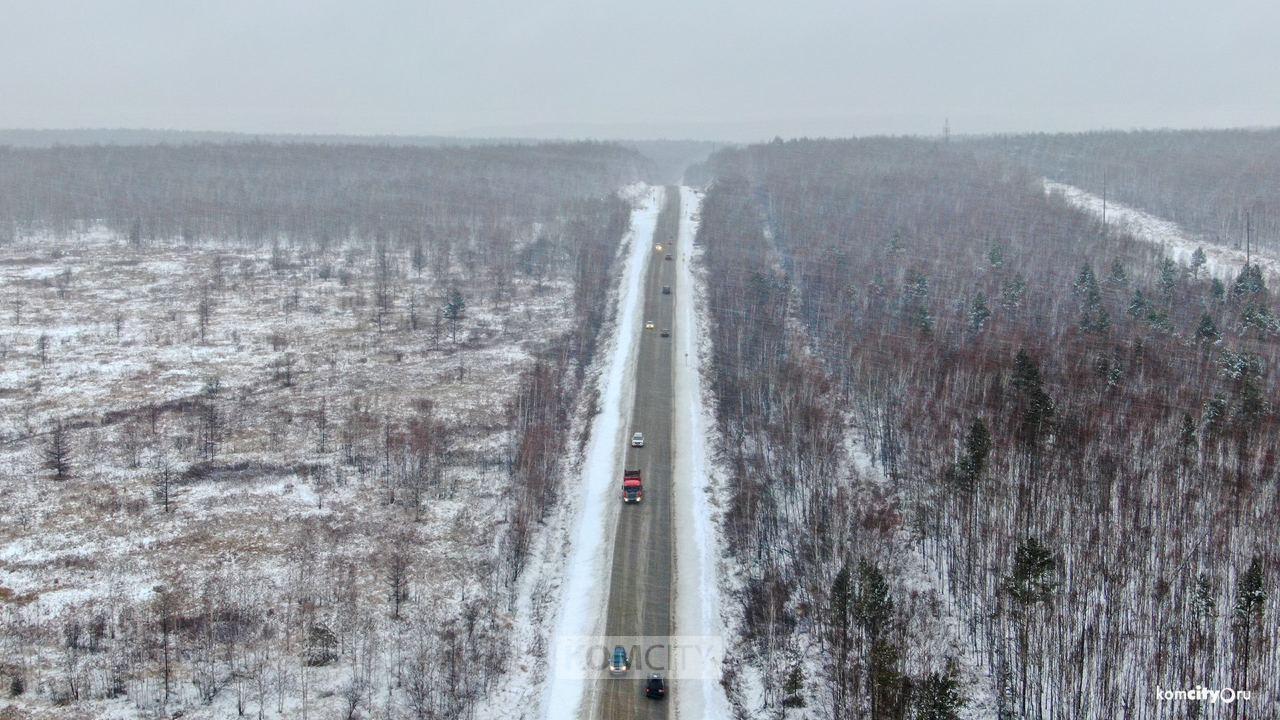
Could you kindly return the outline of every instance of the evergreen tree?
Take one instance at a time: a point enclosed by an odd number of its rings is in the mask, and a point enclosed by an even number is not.
[[[1141,318],[1148,312],[1149,303],[1141,289],[1135,289],[1127,308],[1129,315],[1135,318]]]
[[[1198,616],[1207,619],[1216,617],[1216,590],[1210,576],[1206,573],[1202,573],[1198,576],[1192,600],[1192,606]]]
[[[1001,289],[1001,304],[1005,309],[1012,310],[1018,308],[1021,304],[1024,298],[1027,286],[1023,277],[1020,274],[1004,284]]]
[[[1212,279],[1211,286],[1211,297],[1215,300],[1220,301],[1224,299],[1226,290],[1225,291],[1225,286],[1220,279],[1216,277]]]
[[[956,720],[964,703],[958,692],[958,684],[952,672],[944,673],[932,673],[921,682],[917,687],[915,704],[916,708],[915,715],[916,720]]]
[[[991,313],[987,305],[987,299],[984,293],[979,291],[976,295],[971,305],[969,313],[969,320],[971,329],[980,332],[991,315]]]
[[[1223,429],[1228,411],[1228,400],[1222,393],[1216,393],[1211,399],[1206,402],[1203,417],[1203,424],[1206,436],[1213,437],[1220,435]]]
[[[988,260],[992,268],[997,269],[1001,268],[1003,266],[1004,258],[1004,252],[1002,247],[997,243],[991,243],[988,253]]]
[[[790,670],[783,684],[783,694],[782,705],[786,708],[804,708],[806,703],[802,694],[804,687],[804,675],[802,665],[797,662]]]
[[[903,705],[909,692],[909,682],[899,669],[901,661],[901,653],[898,647],[883,637],[873,642],[868,660],[871,700],[871,716],[877,718],[892,718],[901,717],[905,709]]]
[[[445,306],[443,315],[450,328],[451,338],[455,344],[457,341],[457,332],[466,309],[466,302],[461,292],[456,288],[452,288],[449,292]]]
[[[1158,285],[1167,302],[1171,299],[1173,291],[1176,287],[1178,276],[1178,269],[1174,261],[1167,257],[1161,259],[1159,267],[1160,275]]]
[[[926,276],[916,271],[911,271],[907,275],[903,298],[903,310],[909,324],[925,333],[931,333],[933,324],[933,320],[929,307],[929,293],[928,280]]]
[[[1194,277],[1198,278],[1199,271],[1203,268],[1207,261],[1207,259],[1202,247],[1198,246],[1192,256],[1190,264],[1193,276]]]
[[[854,626],[853,607],[853,582],[849,561],[845,558],[832,583],[830,598],[830,611],[828,625],[828,641],[832,649],[833,661],[831,665],[832,683],[835,705],[840,708],[848,707],[848,698],[852,689],[850,673],[853,663],[850,656],[853,651],[854,639],[852,632]]]
[[[1265,581],[1260,557],[1255,556],[1247,569],[1237,582],[1235,604],[1233,610],[1233,626],[1240,649],[1236,654],[1240,659],[1243,671],[1243,687],[1250,687],[1250,665],[1257,635],[1263,635],[1262,625],[1266,602]]]
[[[1117,258],[1113,260],[1109,278],[1110,282],[1116,285],[1123,286],[1128,284],[1129,280],[1127,272],[1121,260]]]
[[[1233,620],[1238,624],[1256,624],[1261,622],[1265,606],[1266,595],[1264,588],[1264,576],[1260,557],[1255,556],[1247,569],[1237,582],[1236,595],[1236,601],[1233,611]]]
[[[53,480],[66,481],[71,476],[71,454],[69,438],[60,420],[55,425],[50,434],[48,443],[43,453],[44,457],[44,468],[53,472]]]
[[[1191,452],[1195,447],[1197,443],[1195,422],[1189,413],[1184,413],[1182,418],[1178,444],[1181,453],[1185,456]]]
[[[1207,313],[1203,313],[1195,332],[1195,337],[1197,341],[1204,342],[1215,342],[1219,337],[1219,333],[1211,316]]]
[[[1025,608],[1037,604],[1047,602],[1058,586],[1057,561],[1049,549],[1036,537],[1028,537],[1018,545],[1014,557],[1014,566],[1010,575],[1006,577],[1005,589],[1016,602]]]
[[[1015,359],[1013,382],[1014,387],[1019,393],[1022,403],[1022,415],[1020,419],[1019,436],[1028,446],[1035,446],[1043,435],[1054,414],[1053,402],[1044,390],[1038,366],[1024,349],[1019,349]]]
[[[1090,265],[1086,263],[1082,267],[1073,285],[1073,289],[1078,298],[1083,299],[1092,294],[1097,295],[1099,290],[1097,281],[1093,271]]]
[[[864,558],[858,565],[858,582],[853,606],[854,618],[867,636],[872,639],[879,637],[886,628],[892,616],[894,606],[886,580],[879,569]]]
[[[964,444],[964,453],[956,465],[954,472],[961,489],[966,492],[972,492],[985,469],[987,458],[992,447],[992,439],[986,424],[979,418],[972,423]]]
[[[1242,311],[1241,319],[1242,325],[1248,329],[1255,329],[1262,335],[1272,335],[1280,333],[1280,323],[1267,306],[1251,303]]]
[[[1249,297],[1265,293],[1266,289],[1265,282],[1259,265],[1251,263],[1244,266],[1238,275],[1231,289],[1231,295],[1233,299]]]

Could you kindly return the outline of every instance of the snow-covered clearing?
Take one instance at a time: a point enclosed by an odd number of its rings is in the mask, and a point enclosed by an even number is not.
[[[201,699],[188,675],[161,701],[151,658],[136,659],[93,634],[109,618],[150,613],[161,588],[179,597],[179,612],[195,614],[203,599],[229,596],[245,614],[287,627],[279,608],[306,608],[308,622],[330,627],[344,645],[345,657],[322,668],[256,665],[259,678],[272,677],[269,700],[249,694],[248,713],[300,718],[299,697],[316,717],[334,717],[362,662],[371,678],[356,698],[361,706],[399,713],[388,684],[417,627],[444,628],[473,608],[482,608],[473,646],[501,644],[511,619],[490,611],[495,592],[494,541],[504,526],[508,478],[503,462],[510,444],[506,406],[535,352],[570,326],[573,284],[557,273],[543,282],[517,275],[503,291],[485,280],[469,281],[461,267],[476,251],[461,247],[432,271],[415,270],[408,248],[393,248],[382,258],[358,237],[329,246],[167,242],[136,247],[102,230],[66,238],[28,237],[0,247],[0,490],[0,661],[21,664],[28,690],[18,702],[38,712],[66,699],[72,680],[86,716],[150,717],[162,707],[194,719],[236,716],[235,697],[248,661],[240,657],[232,680],[219,668],[212,698]],[[446,461],[412,476],[409,447],[414,430],[444,439]],[[56,481],[44,467],[55,420],[67,426],[71,477]],[[387,559],[407,555],[404,614],[388,618]],[[451,284],[465,295],[466,310],[454,327],[433,322]],[[402,478],[422,477],[421,502],[410,511]],[[160,477],[172,477],[167,511],[158,499]],[[512,239],[518,248],[538,231],[529,227]],[[368,650],[352,649],[357,637],[370,638]],[[123,682],[127,700],[111,684]]]
[[[710,333],[704,326],[708,319],[700,310],[706,300],[700,284],[695,279],[693,266],[697,255],[695,245],[702,194],[690,188],[682,186],[675,288],[675,344],[673,441],[674,517],[676,538],[675,587],[675,635],[724,637],[724,625],[719,587],[721,547],[715,523],[714,479],[708,451],[715,425],[702,375],[704,363],[711,363]],[[706,680],[683,683],[678,680],[673,683],[672,700],[676,717],[694,720],[728,718],[732,715],[721,683]]]
[[[630,194],[638,204],[632,214],[631,227],[624,239],[626,258],[622,271],[611,340],[605,344],[607,361],[599,378],[598,412],[591,424],[589,437],[581,463],[578,484],[567,483],[569,529],[565,531],[565,575],[559,591],[559,605],[549,647],[548,668],[557,668],[556,638],[598,634],[603,628],[606,595],[611,571],[609,538],[616,522],[617,504],[612,501],[616,478],[621,475],[627,428],[634,398],[633,388],[640,333],[644,273],[664,196],[663,187],[637,187]],[[585,680],[554,677],[547,677],[541,715],[546,718],[572,720],[580,715],[588,684]]]
[[[1175,223],[1108,199],[1105,204],[1107,222],[1127,232],[1136,238],[1160,246],[1176,261],[1184,265],[1190,265],[1195,250],[1200,247],[1205,255],[1205,269],[1209,274],[1226,282],[1233,280],[1247,261],[1260,266],[1270,287],[1280,281],[1280,260],[1254,251],[1249,255],[1242,249],[1237,249],[1198,240]],[[1104,203],[1101,197],[1074,186],[1045,179],[1044,184],[1046,193],[1061,195],[1069,204],[1099,217],[1103,214]]]

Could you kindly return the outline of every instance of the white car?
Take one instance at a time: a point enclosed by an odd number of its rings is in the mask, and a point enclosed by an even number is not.
[[[644,438],[643,433],[639,432],[635,432],[632,437],[631,442],[632,447],[644,447]]]

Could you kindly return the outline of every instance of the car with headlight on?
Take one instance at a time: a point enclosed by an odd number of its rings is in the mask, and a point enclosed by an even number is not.
[[[619,674],[627,672],[630,667],[630,661],[625,648],[620,645],[614,648],[610,659],[609,668],[609,673]]]
[[[654,321],[644,321],[644,330],[651,330],[655,329],[656,325],[655,325]]]

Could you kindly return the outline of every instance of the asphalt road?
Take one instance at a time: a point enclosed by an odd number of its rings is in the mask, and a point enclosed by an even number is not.
[[[661,337],[662,329],[673,329],[673,295],[662,295],[662,285],[675,286],[675,262],[663,259],[677,238],[680,193],[668,187],[666,203],[658,220],[653,243],[663,245],[663,251],[652,250],[645,277],[643,320],[655,322],[655,329],[642,331],[637,360],[635,396],[630,433],[643,431],[646,442],[644,448],[627,448],[627,468],[641,468],[645,493],[642,503],[621,506],[614,542],[611,579],[607,608],[606,631],[610,637],[645,636],[664,638],[671,633],[673,544],[671,435],[673,384],[672,337]],[[644,698],[643,689],[648,669],[639,667],[641,658],[633,658],[633,670],[623,679],[602,679],[595,716],[606,720],[667,719],[669,700],[656,701]],[[618,501],[621,505],[621,478],[617,478]]]

